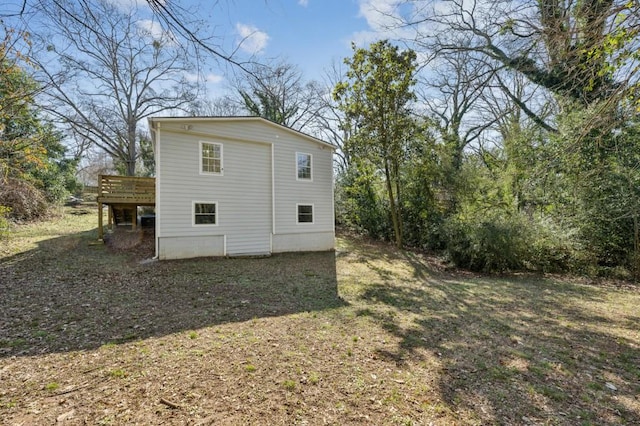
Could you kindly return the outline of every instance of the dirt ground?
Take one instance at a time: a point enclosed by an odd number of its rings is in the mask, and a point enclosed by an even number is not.
[[[47,228],[27,229],[10,241],[0,261],[0,425],[130,425],[134,424],[199,425],[319,425],[323,424],[402,425],[502,424],[531,425],[640,425],[640,292],[635,284],[622,287],[567,278],[522,275],[491,277],[444,270],[440,260],[351,236],[339,236],[336,252],[287,254],[255,259],[206,258],[177,261],[149,261],[153,254],[153,231],[118,230],[103,244],[97,244],[94,221],[79,214]]]

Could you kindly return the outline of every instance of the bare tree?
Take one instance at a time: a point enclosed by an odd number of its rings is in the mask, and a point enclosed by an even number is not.
[[[171,33],[157,30],[151,21],[139,21],[133,12],[128,14],[105,0],[90,3],[65,4],[63,8],[52,8],[45,11],[52,32],[45,42],[46,50],[36,59],[39,66],[38,78],[47,87],[42,101],[48,112],[73,131],[80,140],[88,140],[111,155],[116,161],[125,164],[127,175],[134,175],[139,154],[139,131],[142,120],[154,113],[188,107],[197,97],[197,86],[186,77],[195,70],[187,52],[177,45]]]
[[[172,34],[179,43],[189,45],[216,59],[223,64],[227,64],[244,72],[248,72],[248,66],[254,62],[247,60],[237,57],[238,49],[227,51],[220,42],[220,37],[204,31],[212,26],[194,22],[193,17],[200,13],[192,6],[185,6],[182,2],[159,0],[143,0],[139,2],[132,0],[130,4],[137,7],[145,5],[152,19],[165,31]],[[42,12],[53,9],[63,11],[72,19],[76,20],[78,24],[90,26],[91,24],[83,21],[83,15],[77,13],[78,6],[88,10],[94,9],[102,0],[20,0],[5,6],[0,12],[0,19],[19,19],[28,20]],[[217,12],[224,10],[227,0],[212,0],[206,4],[208,9]],[[127,4],[124,2],[110,2],[114,4]]]
[[[348,140],[355,132],[355,122],[349,119],[333,98],[332,93],[337,84],[346,78],[346,71],[341,69],[340,64],[333,63],[332,65],[325,73],[324,83],[318,85],[318,91],[316,97],[321,104],[321,108],[312,124],[313,134],[335,146],[336,150],[334,158],[334,163],[337,169],[338,173],[346,172],[352,161],[352,153],[348,150],[347,145]]]
[[[192,113],[196,116],[208,116],[219,117],[221,116],[226,117],[246,115],[246,112],[242,105],[239,105],[237,101],[227,94],[220,97],[199,101],[195,104]]]
[[[453,172],[458,172],[462,164],[462,159],[465,148],[479,138],[482,133],[493,125],[494,120],[488,120],[478,115],[476,107],[493,76],[496,72],[483,61],[477,59],[472,53],[459,51],[443,53],[433,62],[435,78],[427,78],[423,79],[422,101],[426,108],[426,112],[440,135],[441,139],[447,150],[450,157],[450,165]]]
[[[317,95],[322,90],[319,83],[313,81],[305,82],[301,71],[293,64],[283,61],[279,61],[268,65],[252,65],[249,74],[245,74],[234,83],[237,94],[236,101],[251,115],[260,116],[275,122],[297,130],[304,130],[310,127],[312,123],[318,116],[323,104]]]
[[[638,34],[640,22],[640,3],[623,0],[588,0],[577,2],[569,0],[543,0],[535,2],[505,2],[497,0],[424,0],[402,2],[411,4],[411,13],[397,17],[402,24],[416,30],[417,35],[414,41],[434,54],[445,51],[463,51],[478,52],[495,63],[527,77],[531,82],[552,92],[564,100],[584,105],[609,99],[615,92],[629,93],[621,89],[629,87],[629,78],[638,78],[637,56]],[[626,77],[621,78],[621,73],[626,73]]]

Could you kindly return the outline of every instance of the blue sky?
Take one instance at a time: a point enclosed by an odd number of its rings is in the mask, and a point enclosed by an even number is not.
[[[352,41],[359,45],[363,45],[383,36],[377,29],[376,13],[372,10],[396,2],[387,0],[220,0],[213,10],[206,0],[197,1],[193,4],[203,12],[203,18],[215,26],[215,33],[223,37],[227,50],[238,47],[240,55],[254,54],[257,61],[266,61],[270,58],[281,58],[300,67],[306,79],[322,79],[325,70],[329,68],[333,62],[340,62],[352,53],[350,45]]]
[[[388,37],[383,28],[385,17],[379,10],[392,12],[400,0],[170,0],[182,7],[193,11],[194,19],[203,21],[208,32],[214,35],[217,43],[221,43],[227,53],[237,49],[237,59],[241,61],[251,56],[258,62],[268,63],[270,59],[277,58],[298,66],[302,72],[305,80],[322,80],[327,69],[352,54],[351,42],[364,46],[378,39]],[[214,96],[225,91],[227,87],[226,68],[212,61],[202,70],[208,81],[209,93]],[[133,7],[143,12],[148,7],[145,0],[105,0],[122,6],[123,10],[129,10]],[[0,5],[0,13],[18,12],[22,6],[22,0],[5,0]],[[163,34],[158,22],[143,18],[139,25],[154,34]]]

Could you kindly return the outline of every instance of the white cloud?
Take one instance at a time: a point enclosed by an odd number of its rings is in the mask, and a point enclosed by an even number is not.
[[[130,12],[139,9],[147,11],[151,11],[149,0],[103,0],[107,3],[112,5],[125,12]],[[167,6],[167,0],[154,0],[154,3],[160,6]]]
[[[221,75],[211,73],[204,75],[200,75],[196,73],[185,73],[184,75],[186,80],[190,82],[196,82],[200,80],[204,80],[204,82],[209,83],[216,84],[222,82],[225,78]]]
[[[141,6],[146,5],[146,2],[142,2],[139,0],[107,0],[107,3],[111,4],[124,11],[130,11],[138,8]]]
[[[401,30],[399,25],[402,19],[400,12],[400,8],[403,2],[400,0],[359,0],[359,17],[364,18],[370,30],[360,31],[352,34],[350,42],[354,43],[359,47],[364,47],[371,43],[381,39],[396,39],[401,37]]]
[[[406,2],[406,0],[359,0],[359,16],[365,20],[370,30],[360,31],[352,34],[350,41],[354,42],[358,47],[364,47],[369,44],[382,39],[401,40],[410,41],[415,39],[418,34],[422,34],[433,33],[433,23],[424,23],[409,25],[405,25],[409,21],[414,21],[427,8],[424,5],[420,7],[412,2]],[[434,4],[441,4],[437,0]],[[464,2],[469,0],[460,0]]]
[[[307,7],[308,5],[309,0],[298,0],[298,4],[304,7]]]
[[[164,29],[161,24],[156,21],[145,19],[137,22],[137,25],[142,36],[147,36],[154,40],[163,42],[165,44],[171,44],[169,45],[177,44],[175,36],[171,32]]]
[[[352,42],[358,47],[366,47],[372,43],[385,38],[384,34],[374,31],[359,31],[352,34],[351,38],[348,43],[350,47]]]
[[[378,32],[385,32],[398,25],[398,20],[400,17],[398,14],[398,7],[402,2],[398,0],[360,0],[359,9],[360,16],[364,18],[371,29]]]
[[[224,79],[225,78],[221,75],[216,74],[212,73],[208,73],[210,74],[205,75],[205,80],[206,82],[216,84],[222,82]]]
[[[261,31],[256,27],[252,25],[237,23],[236,26],[236,30],[239,36],[239,48],[250,54],[258,54],[262,52],[266,46],[270,38],[266,32]]]
[[[161,39],[164,34],[164,30],[161,25],[157,22],[147,19],[138,21],[138,26],[141,30],[155,39]]]

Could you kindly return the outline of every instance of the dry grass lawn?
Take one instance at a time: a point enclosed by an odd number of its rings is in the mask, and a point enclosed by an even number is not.
[[[511,276],[491,277],[444,270],[435,259],[349,236],[339,237],[337,252],[278,255],[259,259],[205,259],[139,263],[152,252],[147,237],[133,250],[125,244],[95,245],[95,207],[70,208],[65,216],[47,223],[19,227],[9,239],[0,242],[0,424],[130,425],[135,424],[199,425],[277,424],[476,425],[492,424],[539,425],[640,425],[640,288],[632,284],[596,283],[560,277]],[[127,242],[139,242],[138,234],[125,235]]]

